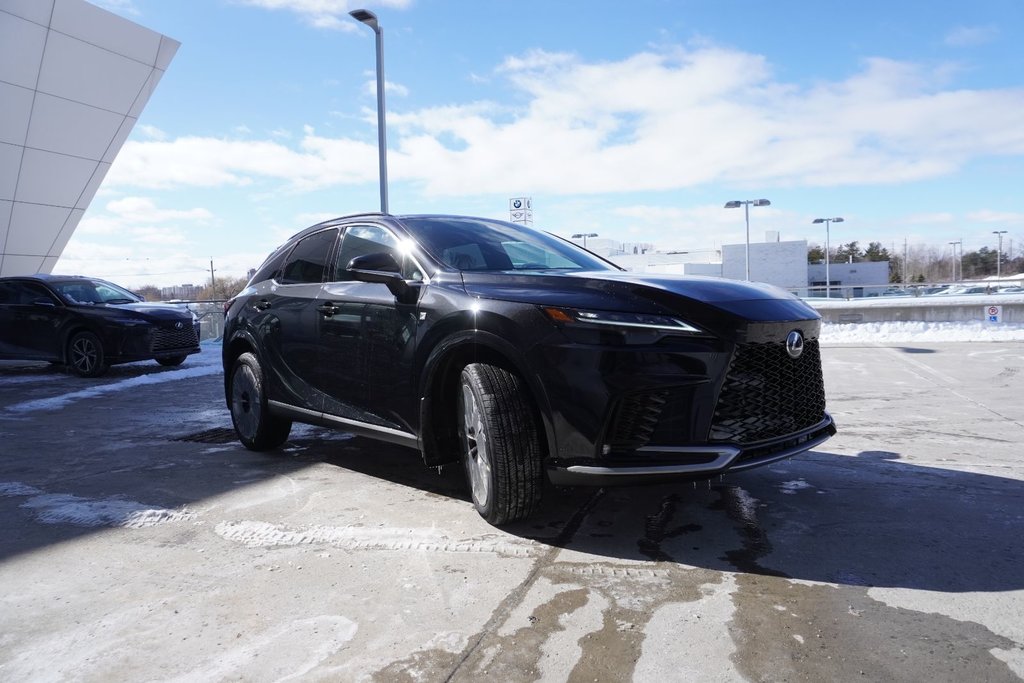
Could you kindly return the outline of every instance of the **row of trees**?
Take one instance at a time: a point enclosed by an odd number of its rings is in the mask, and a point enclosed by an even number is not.
[[[224,277],[217,279],[214,284],[208,283],[195,294],[194,299],[200,301],[217,301],[229,299],[239,293],[247,284],[247,277]],[[163,300],[160,288],[152,285],[146,285],[132,290],[142,296],[148,301],[159,301]]]
[[[933,246],[919,245],[909,246],[904,254],[892,253],[878,242],[870,242],[866,248],[861,248],[857,240],[831,248],[831,263],[854,263],[868,261],[889,261],[889,282],[902,284],[905,272],[908,282],[939,282],[957,279],[980,279],[997,274],[997,250],[984,247],[976,251],[964,253],[961,258],[954,259],[950,250],[941,250]],[[1009,259],[1005,251],[1002,256],[1001,273],[1005,275],[1024,273],[1024,255]],[[825,263],[825,250],[821,245],[811,244],[808,248],[808,263]]]

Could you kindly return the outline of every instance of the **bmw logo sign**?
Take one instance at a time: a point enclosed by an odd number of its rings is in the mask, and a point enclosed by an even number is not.
[[[786,339],[786,350],[789,356],[795,359],[801,356],[804,348],[804,339],[800,331],[796,330],[792,330],[788,335]]]

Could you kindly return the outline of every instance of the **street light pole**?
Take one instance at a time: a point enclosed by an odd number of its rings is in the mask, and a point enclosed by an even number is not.
[[[370,27],[375,32],[376,54],[376,79],[379,173],[381,213],[388,214],[387,164],[386,153],[385,98],[385,85],[383,67],[383,40],[382,29],[375,14],[365,9],[359,9],[348,12],[352,17]]]
[[[760,206],[768,206],[772,203],[766,199],[758,199],[756,200],[734,200],[726,202],[723,208],[738,208],[742,205],[745,210],[746,240],[745,243],[745,279],[750,282],[750,239],[749,216],[749,205]]]
[[[596,237],[599,235],[596,233],[577,233],[572,235],[572,239],[576,239],[583,238],[583,245],[586,250],[586,241],[588,237]]]
[[[844,218],[840,217],[832,218],[819,218],[813,219],[812,224],[819,224],[824,223],[826,226],[825,272],[826,278],[826,298],[831,298],[830,262],[830,223],[835,222],[837,223],[844,222]]]
[[[1002,235],[1006,233],[1006,230],[1000,230],[998,231],[993,231],[993,234],[996,234],[998,238],[997,259],[997,279],[1001,279],[1001,264],[1002,256],[1001,258],[1002,246]]]
[[[956,282],[963,278],[962,265],[962,238],[961,240],[948,242],[952,246],[953,272],[953,280]],[[957,278],[957,247],[959,244],[960,250],[959,262],[960,268],[960,279]]]

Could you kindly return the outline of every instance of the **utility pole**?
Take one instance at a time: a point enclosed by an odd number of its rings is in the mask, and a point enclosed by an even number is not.
[[[909,270],[908,261],[908,242],[905,236],[904,245],[904,252],[903,275],[903,283],[907,285],[908,279]]]
[[[215,278],[214,263],[212,257],[210,261],[211,285],[212,299],[216,299],[216,283]]]

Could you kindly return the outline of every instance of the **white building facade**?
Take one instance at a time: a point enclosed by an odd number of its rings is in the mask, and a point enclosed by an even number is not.
[[[0,231],[0,277],[51,271],[180,45],[176,41],[81,0],[0,0]]]

